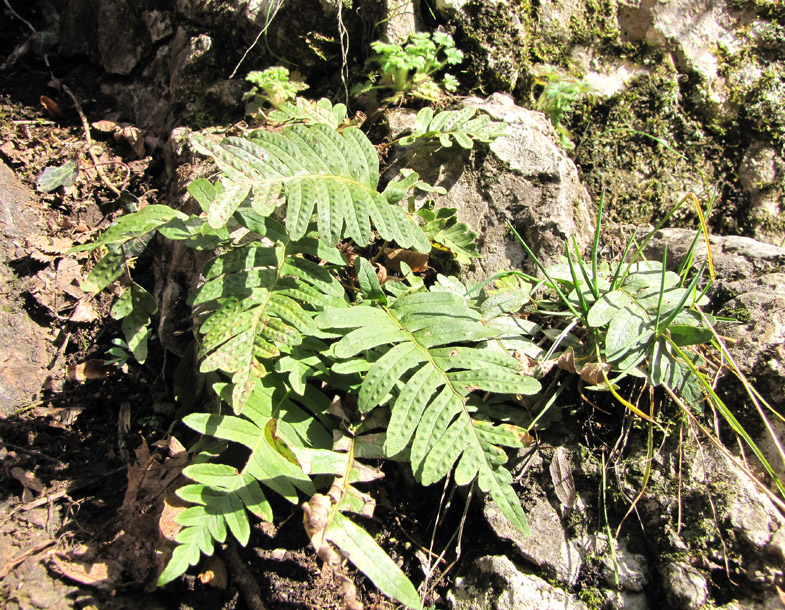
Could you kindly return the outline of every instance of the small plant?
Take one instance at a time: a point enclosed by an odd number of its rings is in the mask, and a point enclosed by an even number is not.
[[[437,73],[447,66],[459,65],[464,59],[463,53],[455,48],[453,39],[449,34],[438,32],[432,34],[414,33],[403,46],[379,41],[370,44],[376,54],[369,59],[369,64],[377,66],[366,82],[355,87],[352,92],[355,96],[389,89],[392,93],[388,100],[394,103],[403,101],[408,98],[417,98],[435,102],[444,96],[444,91],[453,92],[457,90],[458,83],[454,76],[448,73],[442,74],[441,81],[437,81]]]
[[[132,356],[128,344],[118,337],[113,339],[111,342],[114,346],[105,351],[107,358],[103,361],[107,365],[114,365],[118,368],[123,368],[131,357]]]
[[[564,116],[581,95],[592,90],[590,85],[579,79],[565,74],[556,68],[548,65],[542,65],[535,68],[534,74],[536,78],[535,83],[544,87],[535,105],[536,109],[545,113],[559,134],[562,146],[567,150],[575,149],[571,134],[563,124]]]
[[[490,143],[505,133],[505,123],[491,121],[487,114],[476,116],[478,108],[469,106],[461,110],[455,111],[442,111],[435,115],[431,107],[424,107],[418,112],[415,123],[414,133],[400,139],[399,143],[405,147],[419,141],[438,140],[443,147],[451,147],[454,140],[462,148],[469,150],[473,147],[475,141]]]
[[[680,275],[666,269],[664,262],[640,260],[640,248],[628,258],[634,240],[630,240],[620,262],[613,266],[598,261],[598,247],[601,228],[602,202],[599,207],[594,244],[589,263],[583,260],[575,243],[565,248],[566,262],[545,267],[538,261],[521,237],[512,229],[522,245],[540,268],[546,279],[541,285],[550,288],[564,307],[557,315],[566,316],[570,321],[554,343],[550,357],[564,344],[560,366],[574,370],[594,389],[611,391],[616,396],[617,383],[627,375],[644,377],[653,388],[665,384],[692,405],[704,398],[701,384],[691,369],[703,365],[699,354],[681,349],[696,345],[710,343],[713,337],[713,319],[695,308],[708,304],[707,285],[701,292],[697,289],[703,270],[687,281],[688,268]],[[576,326],[581,332],[571,341],[564,341]],[[623,402],[637,414],[650,419],[632,404]]]
[[[465,261],[477,256],[474,232],[455,218],[454,210],[411,209],[400,206],[412,188],[434,190],[409,171],[379,191],[379,154],[361,131],[341,120],[342,106],[282,103],[285,126],[279,131],[261,130],[216,142],[199,134],[192,137],[193,148],[214,160],[222,172],[216,182],[198,178],[187,188],[203,211],[192,217],[163,205],[150,205],[117,220],[95,243],[79,249],[105,248],[107,255],[95,265],[93,283],[102,289],[120,277],[127,258],[156,234],[218,253],[201,271],[203,282],[190,296],[195,332],[195,372],[179,367],[183,377],[198,377],[211,395],[212,409],[187,415],[183,423],[206,438],[223,441],[219,449],[203,450],[204,442],[193,445],[192,462],[182,473],[191,481],[176,493],[190,505],[177,515],[177,544],[158,582],[165,585],[232,535],[241,545],[249,542],[251,515],[270,521],[273,517],[268,492],[302,506],[306,531],[318,556],[331,566],[349,606],[355,591],[342,565],[347,558],[386,594],[413,609],[422,605],[413,583],[351,515],[373,516],[373,499],[360,487],[384,476],[369,460],[388,458],[409,462],[416,479],[426,486],[452,475],[459,486],[477,482],[518,530],[527,531],[525,514],[514,489],[504,447],[519,448],[531,441],[526,430],[504,418],[500,405],[516,409],[515,397],[537,393],[541,388],[513,356],[497,349],[494,339],[516,321],[514,313],[529,296],[516,288],[514,298],[470,289],[455,278],[442,277],[430,288],[401,260],[398,281],[382,281],[366,256],[382,242],[425,255],[435,246]],[[132,337],[142,337],[154,309],[142,289],[132,282],[115,307]],[[230,444],[243,450],[224,452]],[[232,238],[242,228],[242,240]]]
[[[280,66],[274,66],[262,71],[251,71],[246,78],[253,86],[251,90],[244,94],[243,99],[246,103],[246,113],[252,115],[260,113],[266,103],[276,109],[280,108],[283,103],[293,101],[299,92],[309,88],[306,83],[293,79],[288,69]]]

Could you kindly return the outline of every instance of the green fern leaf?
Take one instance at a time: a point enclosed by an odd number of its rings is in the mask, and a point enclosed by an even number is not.
[[[488,143],[505,134],[505,127],[503,123],[491,121],[489,115],[481,114],[475,118],[477,107],[467,107],[457,111],[443,111],[434,116],[431,108],[426,107],[419,111],[415,121],[414,134],[401,138],[400,144],[404,146],[410,145],[419,140],[430,140],[437,139],[442,146],[448,147],[452,146],[453,140],[462,148],[469,150],[473,147],[474,140]]]
[[[329,309],[317,316],[316,323],[320,328],[352,329],[332,349],[336,357],[347,359],[367,349],[390,347],[369,369],[362,384],[358,399],[359,410],[366,412],[383,403],[390,402],[391,414],[385,445],[387,456],[396,455],[410,445],[412,467],[416,477],[425,485],[438,481],[456,467],[456,479],[465,484],[477,476],[482,491],[489,491],[511,521],[523,529],[526,520],[519,505],[510,504],[509,473],[501,467],[507,458],[500,446],[523,447],[527,437],[525,430],[512,426],[492,426],[474,420],[466,406],[469,393],[475,390],[511,394],[534,394],[541,389],[536,379],[519,375],[517,360],[503,353],[466,346],[497,336],[498,332],[482,324],[480,312],[471,307],[465,298],[450,292],[417,292],[400,297],[389,307],[360,306],[351,308],[349,313]]]
[[[284,102],[276,109],[270,111],[267,115],[268,121],[274,124],[290,123],[299,122],[308,124],[323,123],[336,130],[347,118],[347,109],[345,105],[340,103],[333,106],[329,99],[323,98],[315,102],[304,98],[298,97],[295,102]]]
[[[184,417],[184,423],[198,432],[241,444],[251,450],[251,454],[246,464],[243,474],[248,474],[293,503],[298,502],[297,489],[311,496],[315,491],[310,480],[298,465],[294,464],[281,454],[269,440],[263,429],[246,419],[234,416],[197,413]]]
[[[414,223],[395,212],[385,196],[377,191],[379,166],[376,150],[364,134],[354,127],[348,127],[340,133],[323,124],[305,125],[298,124],[285,127],[281,133],[262,131],[253,132],[250,139],[228,137],[219,144],[195,135],[192,142],[198,151],[213,158],[224,173],[224,192],[216,196],[208,212],[208,219],[213,227],[226,222],[235,210],[251,207],[261,214],[267,214],[279,204],[281,194],[286,203],[286,228],[294,241],[304,236],[315,213],[320,237],[329,245],[334,245],[345,235],[362,246],[371,242],[371,223],[383,239],[397,242],[403,247],[425,247],[418,227],[402,230],[397,227],[402,222]]]
[[[422,229],[431,241],[442,246],[452,252],[458,261],[462,264],[467,265],[471,263],[471,259],[481,257],[478,251],[476,242],[477,234],[467,223],[458,223],[455,208],[440,208],[435,211],[425,207],[418,211],[418,215],[426,221]]]
[[[231,375],[235,393],[231,402],[236,412],[242,409],[258,378],[264,377],[275,365],[270,360],[281,355],[281,348],[300,345],[303,335],[311,335],[315,330],[311,314],[304,307],[336,305],[343,303],[344,288],[325,268],[300,256],[300,243],[269,247],[253,242],[234,249],[212,261],[203,271],[207,281],[193,294],[193,304],[202,313],[208,314],[198,331],[204,336],[199,349],[201,372],[221,370]],[[306,242],[306,250],[312,245]]]

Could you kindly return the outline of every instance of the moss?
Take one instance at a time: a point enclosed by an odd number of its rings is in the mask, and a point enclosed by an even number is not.
[[[463,78],[467,85],[484,93],[495,91],[511,92],[517,86],[519,77],[528,69],[529,42],[532,38],[530,33],[534,31],[534,22],[532,16],[532,6],[530,0],[515,0],[510,3],[510,10],[502,11],[481,0],[475,0],[465,8],[466,18],[461,21],[456,31],[456,45],[466,53],[466,59],[462,66],[465,70]]]
[[[737,321],[745,324],[750,322],[752,318],[751,314],[747,308],[742,305],[736,305],[732,306],[725,306],[720,312],[720,316],[735,318]]]
[[[576,122],[570,126],[574,134],[585,134],[577,149],[576,160],[584,175],[584,183],[596,199],[605,191],[609,220],[636,223],[656,223],[691,191],[705,204],[720,173],[735,174],[735,162],[724,161],[720,134],[712,133],[689,110],[689,102],[683,98],[679,75],[669,58],[663,56],[649,74],[644,74],[633,80],[619,94],[604,100],[589,98],[584,102],[582,111],[576,112]],[[695,219],[690,206],[685,205],[674,218],[672,225],[693,223]]]
[[[601,591],[598,587],[590,586],[581,589],[578,594],[579,599],[586,605],[589,610],[601,610],[605,605],[605,599]]]

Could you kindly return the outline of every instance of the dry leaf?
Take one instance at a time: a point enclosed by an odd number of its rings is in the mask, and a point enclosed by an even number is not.
[[[118,570],[113,563],[102,561],[94,562],[84,562],[64,556],[57,555],[53,555],[52,560],[56,567],[64,576],[81,584],[96,587],[100,589],[109,590],[115,589],[109,577],[110,567],[114,573]]]
[[[576,362],[573,348],[569,347],[564,352],[558,359],[558,367],[571,373],[578,373],[583,381],[591,385],[597,385],[604,382],[603,372],[607,373],[610,369],[610,364],[606,363],[588,362],[581,363],[580,361]]]
[[[214,587],[221,589],[226,589],[228,582],[228,578],[226,566],[219,557],[213,556],[206,561],[202,572],[198,575],[202,584],[209,584]]]
[[[139,158],[143,158],[145,155],[145,147],[144,136],[142,132],[139,128],[132,126],[127,126],[114,133],[114,139],[119,142],[124,141],[128,144],[137,156]]]
[[[115,122],[110,120],[99,120],[91,123],[91,127],[100,133],[111,134],[121,129],[121,126]]]
[[[415,273],[425,271],[428,267],[429,255],[412,250],[397,248],[385,248],[383,251],[384,258],[390,268],[399,273],[401,269],[400,266],[401,262],[405,262]]]
[[[43,95],[39,97],[40,102],[44,107],[52,120],[59,122],[64,122],[66,117],[55,101],[50,98]]]
[[[80,364],[72,364],[67,367],[67,380],[81,383],[88,380],[103,379],[109,376],[116,368],[107,364],[102,360],[93,359]]]
[[[307,502],[303,503],[301,507],[304,513],[303,521],[306,532],[317,555],[332,571],[335,577],[341,584],[340,591],[343,596],[344,609],[349,610],[363,610],[363,606],[357,599],[357,591],[355,585],[346,575],[343,568],[343,561],[341,556],[325,538],[325,528],[328,522],[330,512],[335,499],[323,494],[316,494]]]
[[[97,320],[99,317],[93,306],[87,301],[80,299],[70,318],[70,321],[80,323],[88,323]]]
[[[41,262],[49,262],[64,255],[74,244],[72,240],[59,237],[54,237],[43,235],[32,235],[25,238],[27,249],[31,250],[30,257]]]
[[[23,503],[28,503],[35,499],[34,493],[39,495],[43,493],[45,489],[45,487],[35,476],[32,472],[29,472],[19,467],[15,467],[11,469],[10,474],[23,485],[23,490],[21,499]]]
[[[564,507],[570,510],[575,506],[576,494],[575,485],[570,466],[567,451],[562,447],[556,447],[550,467],[550,472],[555,492],[559,500]]]

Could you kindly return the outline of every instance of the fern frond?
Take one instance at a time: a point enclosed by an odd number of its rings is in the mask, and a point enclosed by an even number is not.
[[[298,502],[298,491],[310,496],[316,491],[288,444],[330,448],[333,438],[315,415],[292,401],[279,381],[258,382],[248,397],[246,408],[240,416],[202,413],[190,414],[183,421],[197,432],[243,445],[250,452],[241,470],[226,464],[203,461],[209,457],[202,454],[196,457],[200,461],[185,468],[182,473],[194,482],[178,489],[177,496],[193,505],[177,515],[175,521],[185,528],[174,538],[178,544],[169,563],[159,579],[159,584],[164,584],[182,574],[189,566],[197,563],[202,554],[211,555],[216,541],[223,543],[229,530],[241,545],[246,546],[250,535],[248,512],[266,521],[272,520],[272,510],[261,485],[270,488],[294,504]],[[330,400],[312,387],[300,400],[325,412]],[[225,400],[231,400],[233,389],[230,384],[216,384],[214,390]]]
[[[425,107],[419,111],[416,118],[414,131],[411,135],[401,138],[399,143],[404,146],[410,145],[419,140],[430,140],[437,139],[442,146],[451,147],[453,139],[461,147],[468,150],[472,149],[474,140],[488,143],[505,134],[505,123],[491,121],[489,115],[481,114],[475,118],[478,108],[470,106],[457,111],[442,111],[434,116],[433,109],[429,107]]]
[[[339,133],[324,124],[307,125],[298,124],[285,127],[281,133],[255,131],[250,139],[227,137],[219,144],[200,136],[193,136],[194,147],[200,152],[213,158],[224,173],[223,192],[218,194],[206,214],[211,227],[222,227],[239,207],[249,207],[266,217],[279,205],[282,196],[286,203],[286,228],[294,241],[304,236],[315,212],[320,238],[330,245],[335,245],[345,235],[363,247],[371,241],[371,224],[383,239],[397,242],[403,247],[422,247],[426,240],[415,222],[397,212],[377,189],[379,168],[376,150],[364,134],[356,128],[348,127]],[[399,227],[403,223],[412,225],[405,228]]]
[[[299,122],[307,124],[323,123],[336,130],[347,119],[347,107],[341,103],[333,105],[328,99],[323,98],[315,102],[299,96],[294,102],[283,102],[278,109],[272,110],[267,114],[267,120],[274,124],[278,124]]]
[[[466,403],[470,392],[477,390],[508,394],[533,394],[541,390],[537,380],[518,374],[518,362],[507,354],[467,346],[496,336],[499,332],[483,325],[480,311],[470,307],[465,298],[450,292],[418,292],[401,296],[389,307],[356,306],[348,310],[327,309],[316,317],[319,328],[352,329],[332,347],[335,357],[347,359],[372,348],[382,349],[385,353],[370,366],[360,389],[358,405],[361,412],[368,412],[379,405],[389,403],[392,411],[385,444],[386,455],[392,456],[411,446],[410,458],[416,478],[425,485],[439,481],[455,467],[456,482],[466,484],[476,477],[482,490],[490,493],[513,524],[525,531],[525,517],[519,503],[512,502],[511,476],[502,466],[507,458],[500,446],[521,447],[527,438],[524,430],[510,425],[495,426],[472,418]]]
[[[477,234],[468,224],[458,222],[455,208],[440,208],[435,211],[425,207],[418,210],[418,215],[423,218],[427,223],[421,228],[431,241],[450,251],[461,264],[466,265],[470,264],[472,259],[481,257],[478,251],[476,242]]]
[[[301,256],[301,251],[311,249],[311,244],[289,243],[285,245],[264,246],[258,241],[233,249],[209,263],[204,271],[206,282],[193,294],[192,303],[206,317],[198,330],[203,337],[199,352],[202,372],[221,370],[231,375],[235,393],[231,401],[236,413],[242,409],[258,378],[264,377],[275,364],[270,361],[279,356],[282,348],[300,345],[304,336],[315,332],[311,313],[306,308],[333,306],[343,304],[344,288],[325,268]]]

